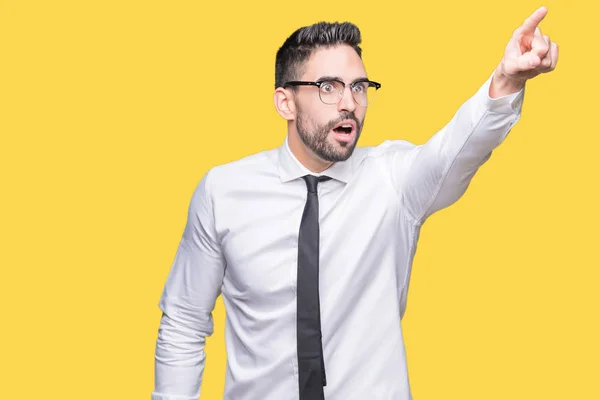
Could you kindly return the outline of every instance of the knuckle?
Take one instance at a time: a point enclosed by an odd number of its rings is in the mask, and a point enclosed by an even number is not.
[[[542,71],[546,71],[552,68],[552,61],[549,59],[544,59],[537,69]]]

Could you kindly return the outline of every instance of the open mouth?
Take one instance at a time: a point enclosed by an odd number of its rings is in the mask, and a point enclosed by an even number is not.
[[[344,134],[349,134],[351,133],[353,129],[351,125],[347,124],[348,125],[343,125],[333,129],[334,131],[335,132],[341,134],[346,133]]]
[[[348,120],[340,123],[335,126],[332,130],[334,133],[337,140],[345,142],[349,142],[354,138],[356,130],[356,124],[353,120]]]

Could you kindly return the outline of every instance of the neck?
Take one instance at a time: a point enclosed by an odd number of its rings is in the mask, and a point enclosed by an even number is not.
[[[305,168],[314,173],[319,173],[329,168],[334,163],[322,159],[304,145],[297,133],[291,132],[288,135],[288,144],[292,153]]]

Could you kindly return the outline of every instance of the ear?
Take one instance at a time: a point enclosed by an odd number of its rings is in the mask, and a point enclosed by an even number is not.
[[[291,90],[280,87],[275,90],[274,95],[274,104],[277,111],[285,120],[291,121],[296,118],[296,110],[293,93]]]

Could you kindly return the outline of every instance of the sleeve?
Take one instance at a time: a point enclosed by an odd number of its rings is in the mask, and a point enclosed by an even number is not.
[[[449,123],[428,140],[425,144],[413,147],[409,152],[398,152],[393,160],[394,175],[400,179],[396,182],[403,204],[417,223],[423,223],[431,214],[456,202],[465,192],[472,178],[481,165],[489,159],[493,150],[504,140],[515,123],[520,119],[524,90],[505,96],[493,99],[489,97],[489,90],[493,74],[475,94],[460,107]]]
[[[159,305],[162,312],[155,352],[155,385],[151,400],[187,400],[198,399],[205,365],[205,338],[213,334],[213,325],[212,312],[221,290],[226,264],[217,239],[212,204],[208,188],[209,174],[206,174],[194,191],[189,207],[187,221],[176,255],[163,290]]]

